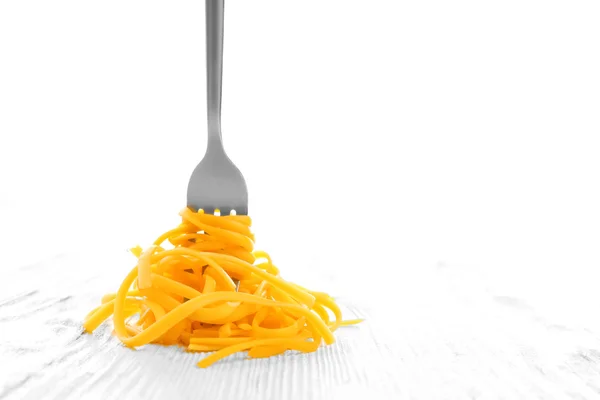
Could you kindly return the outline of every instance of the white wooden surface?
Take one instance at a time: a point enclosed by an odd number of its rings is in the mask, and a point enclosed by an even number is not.
[[[110,253],[93,256],[73,254],[60,256],[33,265],[10,269],[0,284],[0,398],[21,399],[238,399],[345,399],[353,395],[378,399],[600,399],[600,341],[594,329],[549,319],[521,299],[493,292],[468,271],[443,266],[419,271],[387,283],[377,291],[367,291],[373,282],[361,277],[362,287],[350,298],[339,299],[348,317],[367,317],[364,325],[339,331],[337,343],[310,355],[289,354],[266,360],[244,360],[242,355],[222,361],[208,369],[198,369],[195,365],[200,355],[186,353],[178,349],[152,346],[133,351],[123,347],[110,334],[110,327],[105,325],[94,335],[82,334],[81,320],[104,292],[115,290],[131,260],[126,252]]]

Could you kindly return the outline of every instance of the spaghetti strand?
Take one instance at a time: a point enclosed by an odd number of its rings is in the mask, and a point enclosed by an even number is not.
[[[104,295],[100,305],[85,316],[84,329],[91,333],[107,319],[112,319],[115,335],[126,346],[133,348],[149,344],[176,345],[184,346],[189,352],[213,352],[198,363],[198,367],[207,367],[223,358],[238,352],[247,351],[250,357],[261,358],[275,356],[290,350],[305,352],[315,352],[323,342],[328,345],[335,342],[333,332],[340,327],[361,323],[361,319],[343,320],[341,310],[333,298],[325,293],[313,291],[283,279],[268,253],[254,250],[254,236],[251,232],[251,219],[246,216],[215,216],[185,208],[180,212],[181,224],[159,236],[153,244],[145,250],[138,246],[131,249],[138,262],[126,276],[116,293]],[[234,280],[240,281],[237,289]]]

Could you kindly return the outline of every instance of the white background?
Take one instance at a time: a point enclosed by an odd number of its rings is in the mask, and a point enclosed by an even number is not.
[[[420,270],[440,266],[465,269],[505,288],[588,319],[588,311],[580,307],[595,290],[594,278],[600,265],[600,51],[600,6],[597,1],[483,1],[230,0],[226,3],[223,132],[226,149],[247,179],[258,247],[269,250],[286,276],[299,277],[319,268],[330,279],[346,279],[350,291],[373,287],[384,275],[387,286]],[[184,206],[187,180],[206,148],[204,1],[4,1],[0,2],[0,239],[4,245],[0,270],[44,259],[60,253],[90,250],[89,257],[139,243],[144,245],[178,221],[177,212]]]

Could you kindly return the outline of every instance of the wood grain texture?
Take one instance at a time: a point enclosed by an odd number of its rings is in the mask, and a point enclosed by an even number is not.
[[[81,320],[104,293],[115,290],[130,262],[128,255],[119,253],[90,258],[75,254],[62,256],[31,266],[12,269],[0,284],[0,398],[29,399],[275,399],[344,399],[355,396],[376,399],[600,399],[600,341],[596,333],[584,327],[568,326],[540,315],[525,300],[487,291],[478,281],[464,277],[463,272],[444,268],[415,272],[372,292],[362,290],[349,298],[339,299],[348,318],[365,317],[367,323],[338,331],[336,343],[313,354],[288,354],[264,360],[247,360],[240,354],[222,361],[207,369],[197,369],[196,362],[203,356],[172,348],[149,346],[134,351],[125,348],[112,336],[110,324],[105,324],[93,335],[82,334]]]

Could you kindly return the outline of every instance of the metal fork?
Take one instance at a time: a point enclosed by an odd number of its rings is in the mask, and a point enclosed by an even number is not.
[[[248,215],[248,195],[246,183],[242,174],[225,153],[221,135],[221,113],[224,17],[224,0],[206,0],[207,66],[207,80],[208,132],[207,150],[202,160],[193,172],[188,185],[187,198],[187,206],[195,210],[203,210],[207,213],[214,213],[218,209],[221,215],[229,215],[233,210],[238,215]]]

